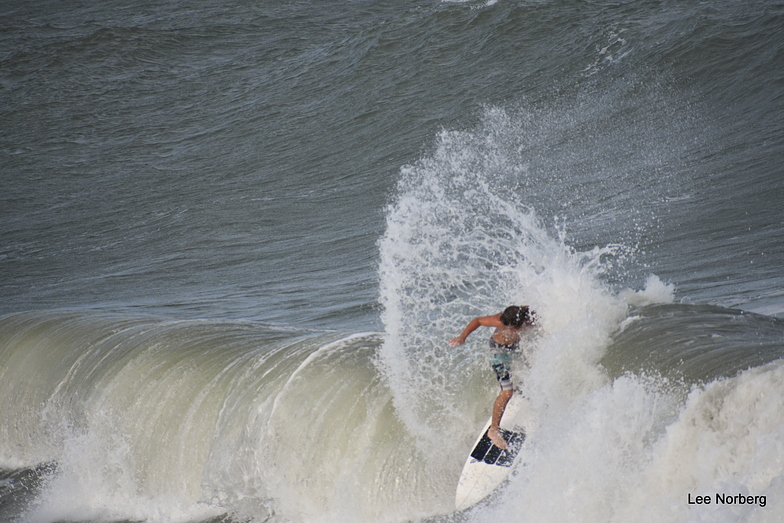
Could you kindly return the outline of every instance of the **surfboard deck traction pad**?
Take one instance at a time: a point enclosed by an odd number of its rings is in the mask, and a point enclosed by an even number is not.
[[[496,465],[506,467],[510,467],[521,448],[525,438],[525,433],[500,429],[501,435],[508,443],[508,450],[503,450],[494,445],[487,435],[488,429],[469,455],[474,459],[492,465]]]

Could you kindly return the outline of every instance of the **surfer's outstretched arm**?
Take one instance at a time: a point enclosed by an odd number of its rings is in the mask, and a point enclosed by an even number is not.
[[[471,320],[461,334],[457,337],[449,341],[449,345],[453,347],[463,344],[468,336],[480,326],[493,327],[504,327],[504,325],[501,321],[501,314],[497,314],[495,315],[478,317]]]

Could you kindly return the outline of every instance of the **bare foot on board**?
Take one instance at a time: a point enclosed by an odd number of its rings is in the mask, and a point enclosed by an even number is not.
[[[501,435],[498,428],[492,428],[488,430],[488,436],[489,438],[495,446],[502,450],[505,450],[509,447],[506,441]]]

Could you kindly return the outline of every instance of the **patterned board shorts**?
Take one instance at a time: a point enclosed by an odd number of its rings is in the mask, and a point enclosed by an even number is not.
[[[493,370],[496,374],[498,381],[502,391],[513,390],[513,386],[510,375],[512,356],[508,353],[495,353],[491,361],[491,365]]]

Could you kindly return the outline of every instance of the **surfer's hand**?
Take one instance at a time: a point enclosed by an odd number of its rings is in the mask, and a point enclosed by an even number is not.
[[[458,336],[448,342],[451,347],[455,347],[459,345],[462,345],[465,341],[465,339]]]

